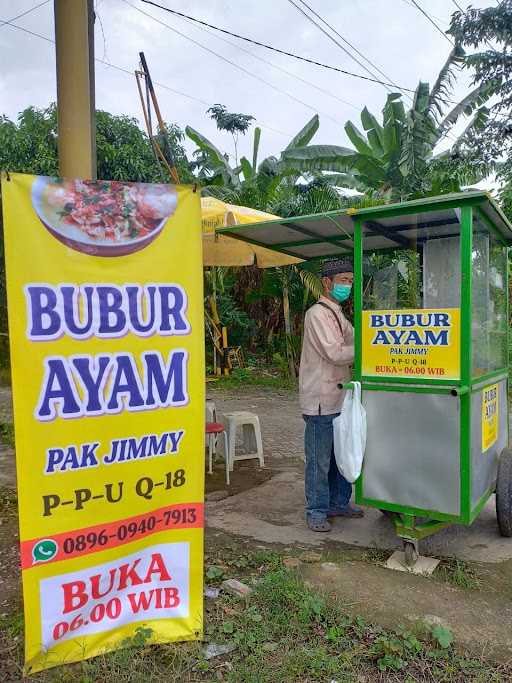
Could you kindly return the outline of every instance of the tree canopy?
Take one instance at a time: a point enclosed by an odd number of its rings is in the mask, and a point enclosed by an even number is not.
[[[449,32],[461,44],[476,51],[466,56],[464,63],[465,68],[472,71],[474,83],[483,86],[487,85],[492,87],[496,96],[492,105],[489,120],[482,130],[474,131],[467,141],[466,147],[476,157],[487,164],[489,169],[497,171],[497,179],[501,183],[500,198],[506,212],[512,217],[512,0],[503,0],[496,5],[483,9],[468,8],[467,12],[458,12],[453,15]]]
[[[97,174],[99,178],[105,179],[144,182],[161,182],[167,180],[156,160],[148,137],[139,127],[136,119],[126,116],[117,116],[104,111],[96,111]],[[57,107],[53,104],[45,109],[30,107],[21,112],[15,122],[5,117],[0,118],[0,168],[15,172],[20,172],[44,175],[58,175],[57,126]],[[185,183],[193,180],[183,143],[184,134],[176,124],[169,124],[167,128],[167,135],[180,176]]]
[[[486,123],[489,109],[484,105],[493,93],[493,82],[480,83],[457,104],[450,101],[457,71],[463,62],[465,52],[456,45],[449,55],[433,86],[421,81],[417,86],[411,106],[406,110],[403,93],[390,93],[382,112],[381,122],[364,106],[360,117],[364,134],[351,120],[346,123],[345,132],[354,147],[350,148],[333,145],[309,145],[286,150],[283,155],[284,161],[292,164],[304,171],[329,171],[339,173],[332,178],[338,185],[398,201],[410,198],[460,190],[462,185],[467,185],[481,180],[487,173],[487,166],[479,164],[462,151],[463,142],[472,131],[482,128]],[[449,149],[441,154],[436,154],[437,145],[446,139],[455,125],[463,115],[472,117],[461,136],[455,140]]]

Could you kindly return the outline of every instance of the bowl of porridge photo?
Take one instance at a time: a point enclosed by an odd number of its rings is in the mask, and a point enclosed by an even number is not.
[[[57,240],[78,251],[97,256],[121,256],[139,251],[156,239],[177,207],[177,194],[174,186],[116,181],[99,181],[38,177],[32,185],[32,204],[42,223]]]

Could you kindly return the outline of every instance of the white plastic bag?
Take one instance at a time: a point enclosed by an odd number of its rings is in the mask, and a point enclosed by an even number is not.
[[[353,382],[353,390],[347,390],[340,415],[333,420],[334,444],[334,451],[337,465],[340,472],[348,482],[353,483],[359,476],[361,472],[366,442],[367,429],[366,412],[361,402],[361,383]]]

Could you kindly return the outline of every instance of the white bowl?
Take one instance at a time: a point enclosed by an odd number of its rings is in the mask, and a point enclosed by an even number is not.
[[[127,255],[143,249],[157,238],[169,217],[175,212],[177,205],[177,196],[175,188],[169,184],[169,193],[173,194],[172,208],[169,214],[163,218],[149,234],[139,237],[117,241],[106,239],[96,239],[88,235],[77,227],[73,225],[61,222],[56,216],[52,216],[48,206],[46,206],[43,198],[45,188],[56,180],[52,177],[38,176],[32,184],[32,204],[37,215],[45,227],[54,237],[67,246],[80,252],[95,256],[101,256],[106,257]],[[134,185],[140,188],[151,188],[152,184],[136,183],[125,183],[129,185]]]

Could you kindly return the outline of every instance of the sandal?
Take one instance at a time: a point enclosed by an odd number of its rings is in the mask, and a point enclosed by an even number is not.
[[[309,529],[315,532],[327,532],[331,531],[331,524],[326,520],[308,520],[307,525]]]

